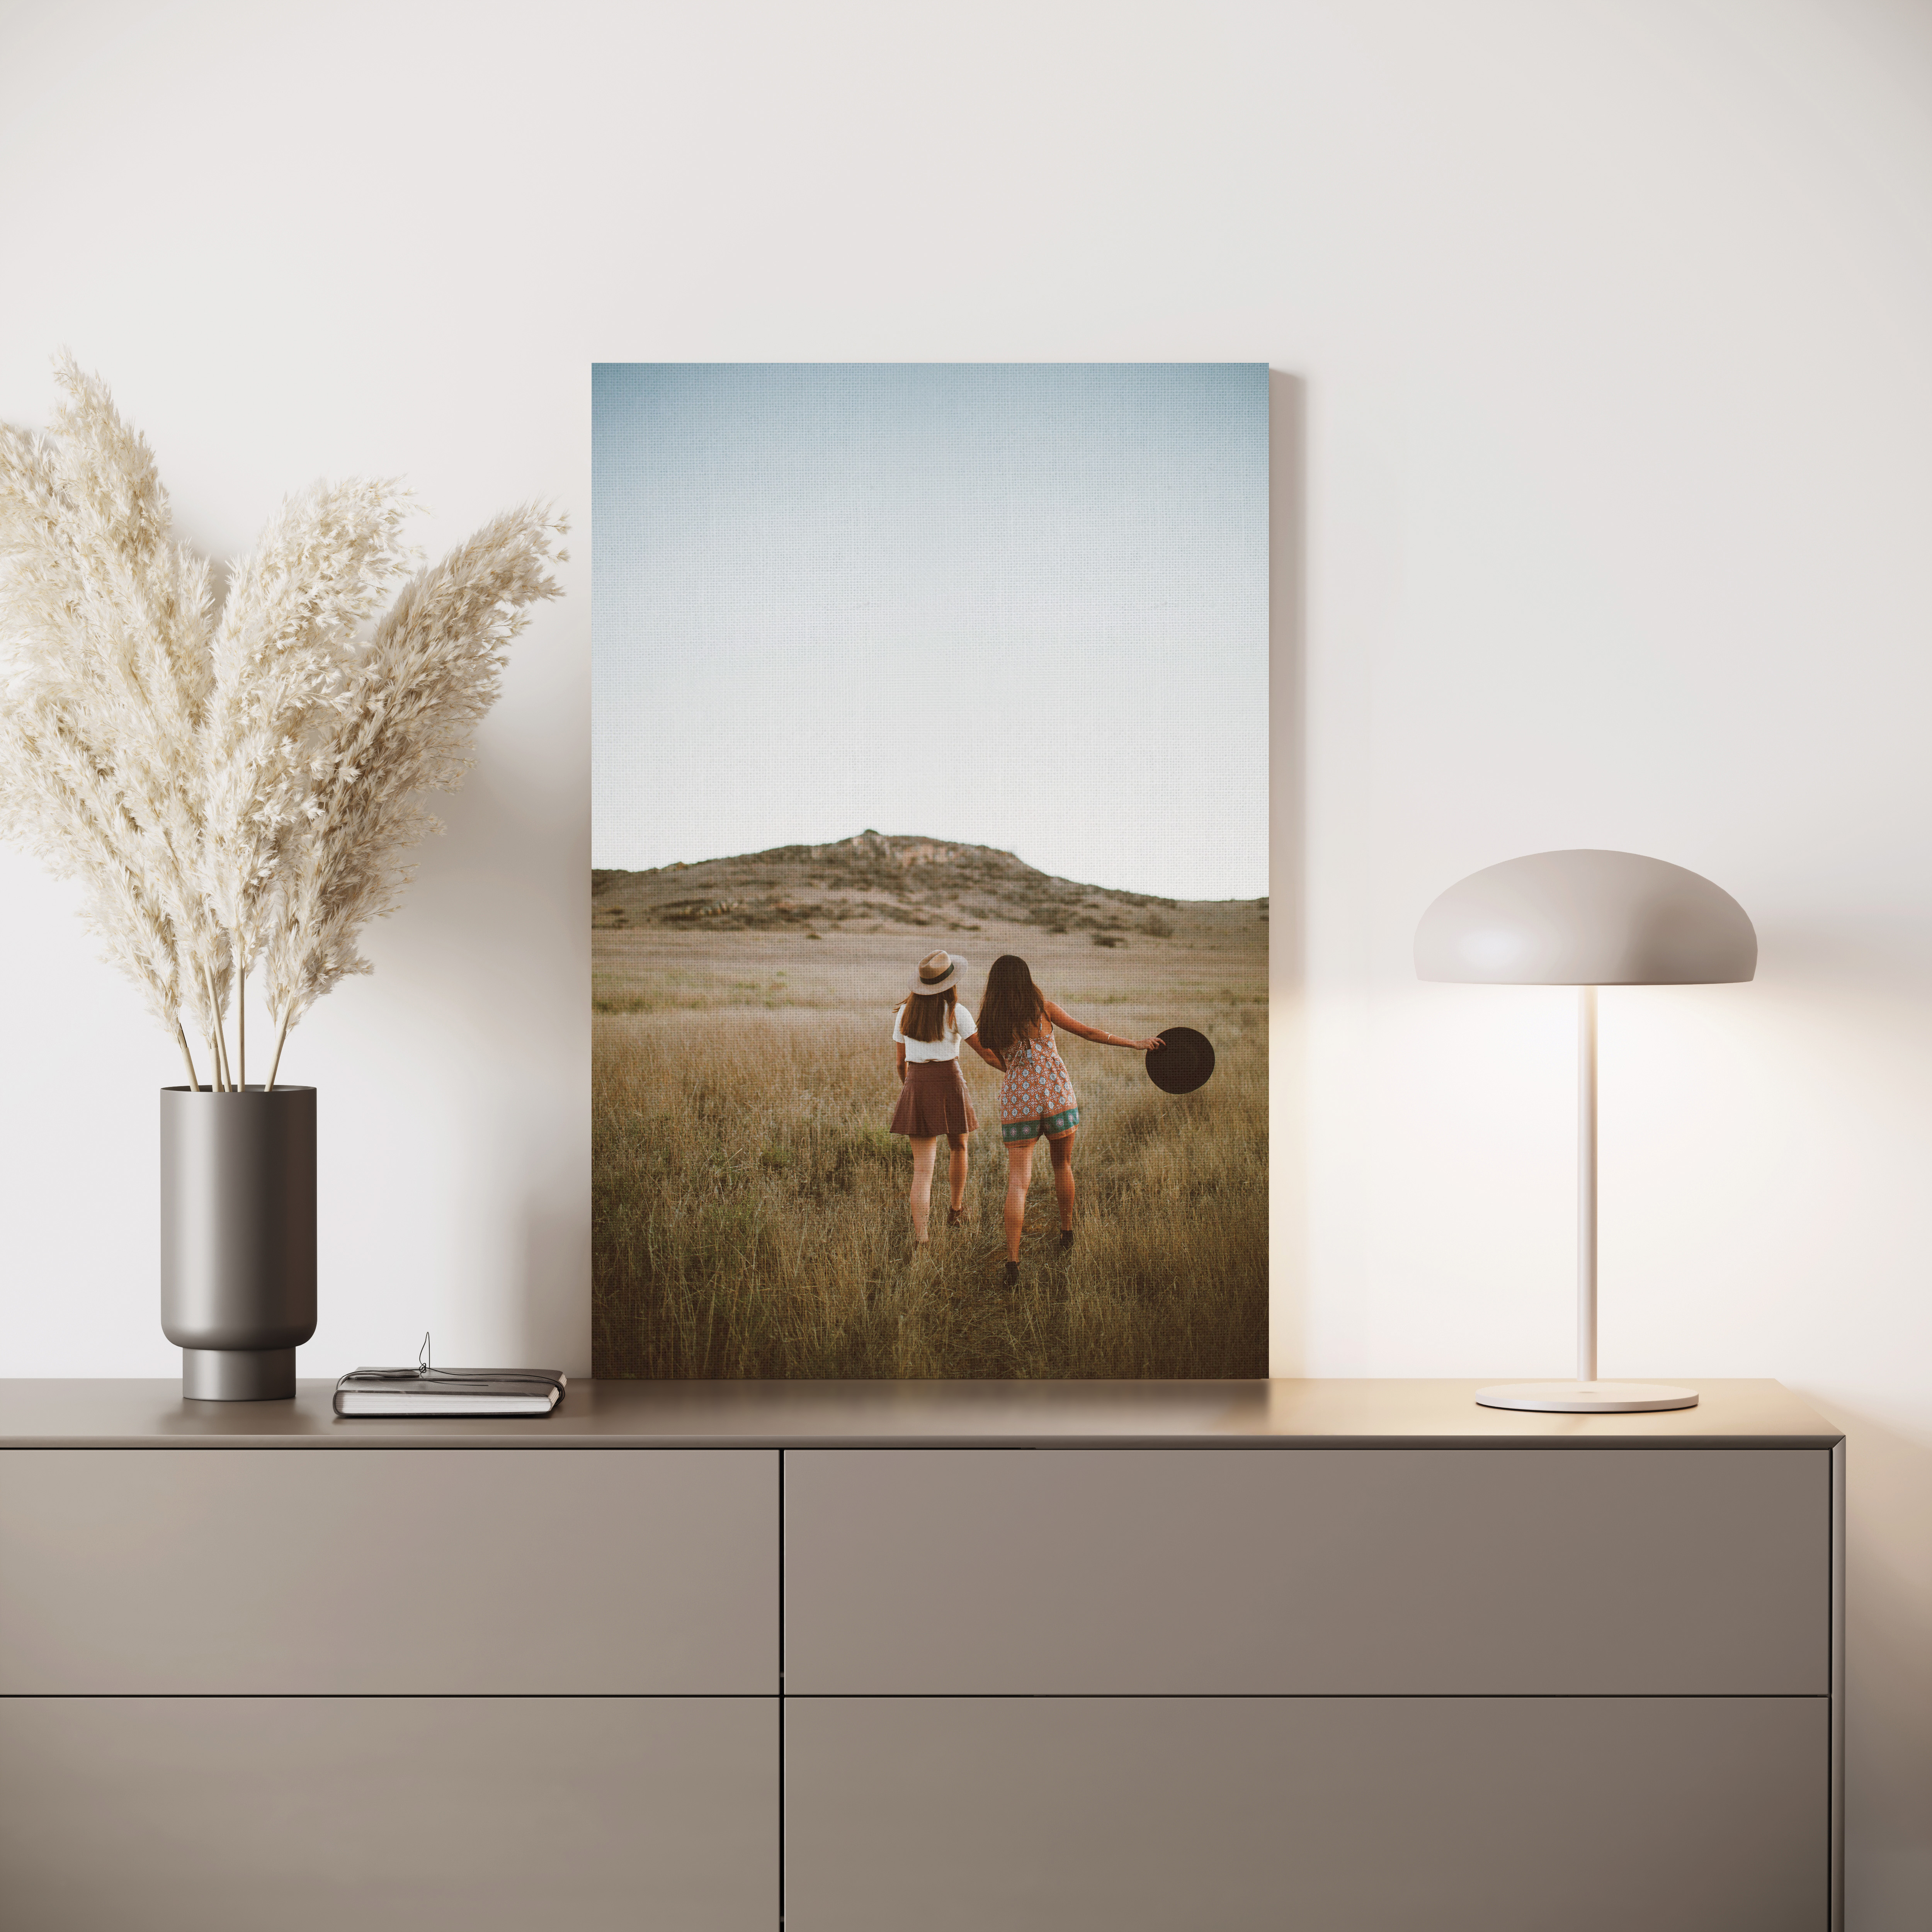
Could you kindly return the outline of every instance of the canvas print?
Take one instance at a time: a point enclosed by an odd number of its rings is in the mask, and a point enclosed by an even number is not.
[[[1268,394],[1264,364],[604,364],[593,369],[594,823],[592,842],[595,1372],[601,1378],[1229,1377],[1265,1375],[1268,1265]]]

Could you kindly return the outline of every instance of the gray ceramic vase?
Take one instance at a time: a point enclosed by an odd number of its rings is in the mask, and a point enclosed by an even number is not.
[[[316,1321],[315,1089],[282,1087],[224,1093],[170,1087],[160,1090],[160,1214],[162,1328],[183,1351],[183,1396],[209,1401],[292,1399],[296,1393],[296,1347],[313,1336]]]

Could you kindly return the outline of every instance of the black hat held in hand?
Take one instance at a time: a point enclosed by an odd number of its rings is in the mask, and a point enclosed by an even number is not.
[[[1176,1094],[1192,1092],[1204,1084],[1213,1072],[1216,1059],[1213,1046],[1206,1036],[1196,1030],[1183,1027],[1161,1029],[1160,1036],[1164,1045],[1146,1053],[1145,1062],[1150,1079],[1163,1091]]]

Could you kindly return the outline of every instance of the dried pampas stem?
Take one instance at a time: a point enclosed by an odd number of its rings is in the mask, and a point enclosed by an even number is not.
[[[270,1070],[264,1089],[265,1092],[273,1092],[282,1051],[290,1022],[285,1016],[278,1030],[274,1049]]]
[[[104,383],[59,357],[52,435],[41,438],[0,424],[0,830],[87,886],[88,921],[179,1045],[196,1092],[188,1027],[207,1041],[214,1091],[242,1091],[246,1074],[245,983],[254,968],[277,1036],[267,1090],[272,1090],[286,1035],[316,998],[370,965],[357,949],[362,927],[395,904],[409,876],[401,855],[434,824],[419,802],[424,793],[457,790],[528,605],[562,594],[548,570],[568,524],[546,507],[530,505],[502,514],[403,586],[378,622],[381,603],[417,560],[400,535],[410,500],[393,479],[320,484],[286,501],[250,555],[235,566],[218,616],[208,563],[172,542],[167,499],[146,440],[121,420]],[[236,1004],[236,1062],[231,1066],[224,1021],[231,993]]]
[[[229,1090],[230,1084],[226,1077],[226,1060],[219,1004],[216,999],[210,978],[205,967],[201,970],[208,1006],[213,1016],[208,1037],[215,1074],[215,1089],[218,1092]]]
[[[176,1030],[176,1036],[187,1070],[190,1090],[198,1093],[202,1090],[198,1080],[184,1030],[177,1022]]]

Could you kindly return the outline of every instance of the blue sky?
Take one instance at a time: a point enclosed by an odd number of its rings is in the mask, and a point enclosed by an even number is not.
[[[868,827],[999,846],[1047,872],[1100,885],[1184,898],[1254,897],[1268,892],[1267,380],[1265,364],[604,364],[593,368],[594,865],[633,868],[846,837]]]

